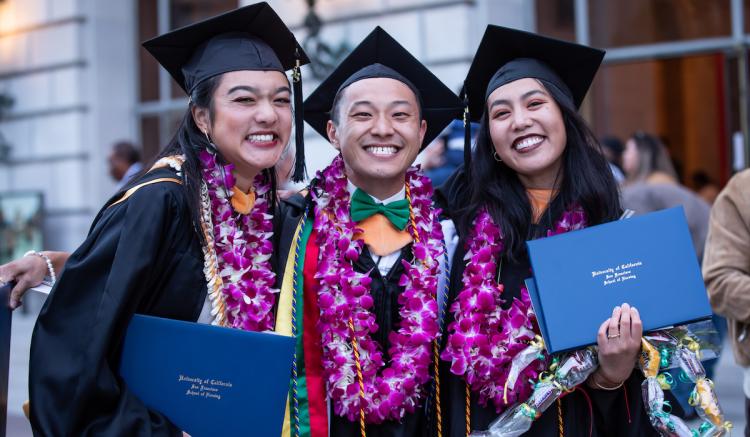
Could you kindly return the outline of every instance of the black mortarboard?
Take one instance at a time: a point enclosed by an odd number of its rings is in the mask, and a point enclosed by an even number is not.
[[[468,118],[473,121],[479,121],[485,109],[487,97],[498,87],[522,78],[534,78],[543,80],[547,85],[556,87],[568,100],[559,103],[578,108],[583,100],[604,57],[604,51],[597,49],[515,29],[492,25],[488,25],[473,60],[466,78],[462,92],[464,102],[468,109]],[[469,158],[470,145],[466,144],[465,156]]]
[[[243,7],[175,30],[147,41],[142,44],[170,74],[189,96],[197,84],[208,78],[227,72],[244,70],[285,71],[293,69],[293,88],[296,122],[295,126],[297,149],[293,179],[298,181],[304,178],[304,157],[301,78],[298,67],[310,61],[292,33],[266,1]]]
[[[414,91],[421,106],[423,119],[427,120],[427,129],[422,145],[422,149],[436,138],[448,123],[459,115],[462,109],[461,100],[433,74],[392,37],[380,27],[376,27],[338,66],[305,101],[305,119],[319,134],[328,139],[326,129],[333,103],[337,94],[346,87],[357,81],[369,78],[389,78],[401,81]]]
[[[604,56],[604,51],[589,47],[518,30],[492,25],[488,25],[475,55],[464,83],[464,91],[468,99],[469,113],[472,120],[479,121],[483,112],[488,95],[498,87],[521,78],[534,78],[541,79],[557,87],[570,98],[575,108],[579,107],[589,88]]]

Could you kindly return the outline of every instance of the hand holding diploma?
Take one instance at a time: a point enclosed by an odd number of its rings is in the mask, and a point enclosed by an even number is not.
[[[24,294],[29,290],[42,284],[49,271],[46,261],[40,256],[27,255],[3,265],[0,265],[0,284],[5,283],[15,283],[10,296],[10,308],[15,309],[21,305],[21,300]],[[70,254],[65,252],[55,252],[45,251],[44,254],[50,259],[55,271],[61,272]]]
[[[597,337],[599,368],[589,379],[589,384],[592,388],[603,389],[612,389],[619,388],[630,375],[633,369],[641,347],[641,341],[643,330],[642,324],[638,310],[625,303],[614,308],[611,317],[604,321],[599,329]]]

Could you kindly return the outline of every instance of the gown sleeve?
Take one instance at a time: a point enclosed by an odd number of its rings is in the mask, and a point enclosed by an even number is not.
[[[126,328],[132,315],[154,300],[164,283],[165,271],[173,268],[175,259],[182,259],[177,242],[186,238],[178,229],[190,228],[190,217],[179,185],[165,182],[141,188],[126,201],[104,209],[99,215],[84,243],[71,255],[65,269],[41,311],[34,329],[31,345],[29,386],[31,411],[30,418],[35,435],[64,436],[151,436],[182,435],[180,431],[162,415],[148,408],[128,390],[118,374],[120,352]]]

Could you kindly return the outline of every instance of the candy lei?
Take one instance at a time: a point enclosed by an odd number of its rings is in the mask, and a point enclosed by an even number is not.
[[[491,399],[499,414],[515,402],[526,400],[534,387],[526,382],[536,380],[540,372],[545,370],[548,358],[539,359],[522,370],[515,384],[504,393],[513,358],[534,340],[536,320],[526,288],[521,289],[521,300],[515,298],[508,309],[503,309],[503,284],[496,284],[497,262],[504,248],[502,232],[486,209],[482,209],[475,219],[466,244],[468,262],[464,271],[462,281],[463,287],[450,309],[455,319],[448,327],[448,341],[441,358],[451,362],[451,372],[457,375],[463,375],[471,390],[479,395],[479,404],[486,405]],[[559,221],[547,232],[548,236],[583,228],[586,224],[585,215],[581,208],[576,207],[564,213]]]
[[[355,421],[363,408],[367,423],[380,423],[386,420],[397,420],[416,409],[425,392],[424,384],[430,380],[431,344],[438,336],[436,292],[440,258],[443,254],[442,231],[438,218],[439,211],[432,208],[432,186],[428,179],[416,168],[409,169],[406,178],[411,194],[411,206],[414,217],[408,228],[418,236],[413,245],[414,262],[402,261],[406,270],[398,284],[406,288],[398,298],[401,322],[398,330],[390,333],[388,352],[392,362],[386,366],[378,343],[370,337],[378,328],[372,311],[373,301],[369,291],[371,280],[369,276],[355,271],[351,263],[360,257],[363,241],[354,239],[356,225],[350,218],[349,196],[343,161],[340,156],[316,176],[321,184],[312,194],[315,207],[314,228],[318,235],[316,242],[321,248],[315,278],[319,280],[318,299],[320,310],[319,329],[323,347],[323,365],[329,399],[333,401],[335,414]],[[352,342],[358,344],[363,390],[360,385]],[[353,333],[348,323],[350,319],[353,323]]]
[[[261,173],[253,180],[257,199],[249,214],[237,216],[231,204],[232,189],[236,183],[232,174],[233,164],[221,165],[214,154],[202,150],[200,157],[203,182],[201,189],[201,222],[207,243],[204,247],[204,272],[206,276],[215,324],[251,331],[272,331],[274,324],[272,310],[278,290],[273,288],[275,276],[271,269],[270,259],[273,251],[271,240],[273,231],[272,216],[268,214],[268,195],[270,191],[270,181]]]

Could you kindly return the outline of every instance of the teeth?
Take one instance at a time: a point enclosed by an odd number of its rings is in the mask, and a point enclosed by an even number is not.
[[[273,134],[262,134],[260,135],[249,135],[246,137],[249,141],[254,142],[268,142],[273,140],[274,136]]]
[[[533,146],[540,143],[543,139],[542,137],[538,136],[533,136],[524,139],[518,142],[514,147],[518,150],[522,150]]]
[[[368,151],[376,155],[391,155],[397,153],[398,149],[396,147],[390,146],[374,146],[366,148]]]

